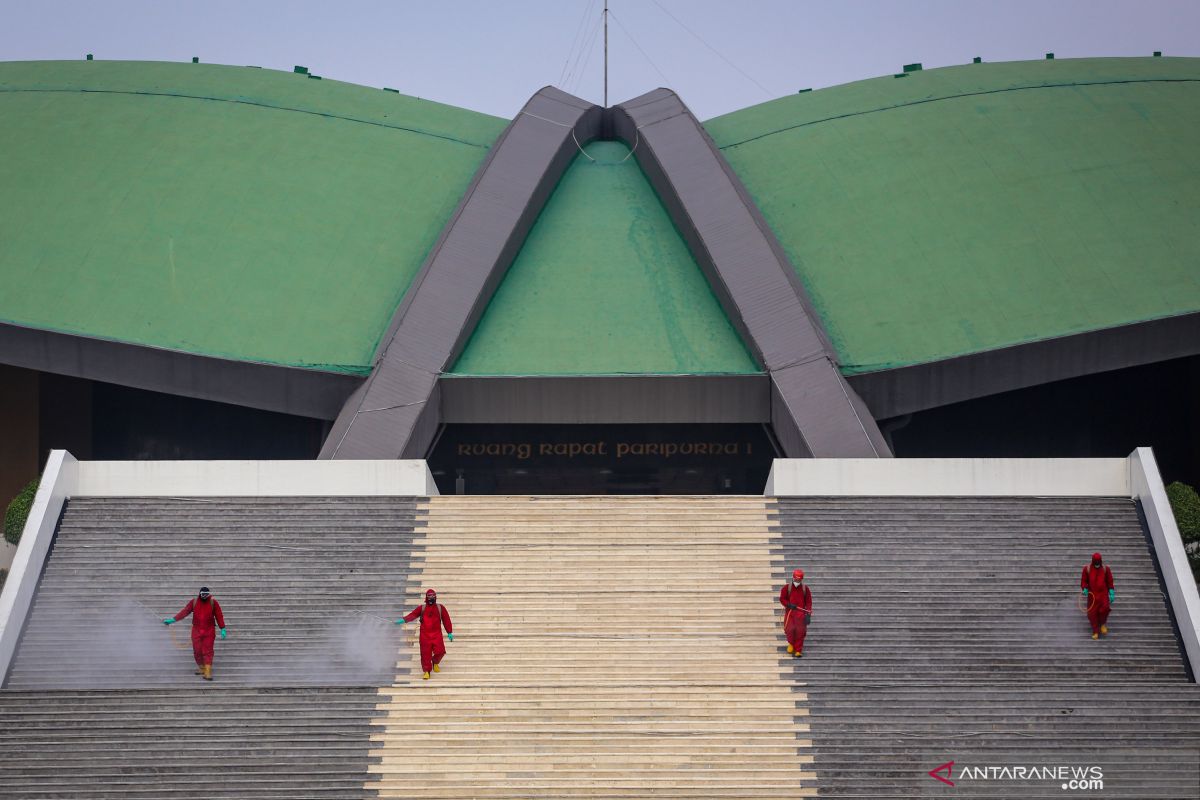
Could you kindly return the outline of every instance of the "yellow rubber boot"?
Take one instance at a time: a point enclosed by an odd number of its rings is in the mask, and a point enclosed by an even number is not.
[[[1100,633],[1104,635],[1107,635],[1109,631],[1106,625],[1102,625],[1100,629]]]
[[[1093,633],[1090,637],[1094,640],[1098,640],[1099,636],[1099,634],[1098,633]]]
[[[793,645],[789,643],[787,646],[787,652],[788,654],[792,654],[794,653],[794,649]]]
[[[211,664],[205,664],[203,667],[203,679],[210,681],[212,680],[212,668]]]
[[[435,663],[433,666],[433,672],[440,672],[440,665]]]
[[[430,673],[428,672],[424,672],[423,675],[423,679],[427,681],[430,677]]]

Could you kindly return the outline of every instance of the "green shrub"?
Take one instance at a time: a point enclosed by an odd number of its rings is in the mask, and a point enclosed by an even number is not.
[[[1200,494],[1191,486],[1178,482],[1173,482],[1165,488],[1181,535],[1185,542],[1193,542],[1200,541]]]
[[[34,479],[19,492],[8,505],[4,519],[4,539],[10,543],[15,544],[19,542],[26,520],[32,507],[39,483],[39,479]]]
[[[1189,562],[1196,580],[1200,585],[1200,494],[1191,486],[1176,481],[1166,487],[1168,497],[1182,539],[1188,552]]]

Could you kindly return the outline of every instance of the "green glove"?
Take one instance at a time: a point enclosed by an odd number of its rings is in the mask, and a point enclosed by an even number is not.
[[[164,625],[170,625],[176,622],[177,621],[173,618],[165,618],[162,620]]]
[[[227,633],[225,628],[219,628],[220,636],[223,639],[227,638]]]
[[[1108,598],[1110,603],[1115,600],[1115,589],[1108,589]]]
[[[1086,597],[1088,596],[1088,589],[1086,588],[1085,587],[1082,591],[1083,596]]]
[[[448,636],[449,641],[453,642],[452,641],[454,640],[454,636],[453,633],[449,633]]]
[[[403,618],[398,618],[400,619],[396,619],[394,624],[401,625],[402,625],[406,624],[406,620]]]

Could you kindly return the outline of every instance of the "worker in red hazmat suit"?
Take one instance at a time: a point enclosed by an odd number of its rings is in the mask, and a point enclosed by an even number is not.
[[[802,657],[803,646],[812,611],[812,595],[808,587],[803,584],[804,572],[800,568],[793,571],[791,582],[784,585],[780,591],[779,602],[784,608],[784,630],[788,643],[787,652],[797,658]]]
[[[212,680],[212,669],[215,636],[218,629],[222,640],[228,635],[220,606],[207,586],[201,586],[197,597],[189,601],[185,607],[174,616],[163,619],[164,625],[170,625],[192,615],[191,635],[194,658],[197,665],[196,674],[200,675],[206,680]]]
[[[1083,567],[1080,583],[1089,622],[1092,629],[1092,638],[1096,639],[1109,632],[1106,624],[1115,596],[1113,576],[1110,568],[1103,564],[1101,554],[1097,552],[1092,554],[1091,562]]]
[[[419,634],[420,651],[423,679],[428,680],[431,672],[440,672],[439,664],[445,655],[446,650],[442,635],[443,625],[450,641],[453,641],[453,629],[449,613],[445,607],[437,602],[436,590],[428,589],[425,595],[425,603],[394,622],[401,625],[414,620],[419,616],[421,620]]]

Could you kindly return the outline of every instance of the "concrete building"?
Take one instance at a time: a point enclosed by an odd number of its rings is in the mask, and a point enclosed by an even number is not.
[[[248,67],[87,61],[0,63],[0,142],[14,155],[0,166],[0,339],[0,496],[12,496],[56,446],[86,458],[429,458],[442,492],[758,492],[772,456],[1123,456],[1137,445],[1153,444],[1166,477],[1199,481],[1200,159],[1196,59],[1147,57],[985,64],[907,72],[771,101],[700,124],[667,89],[605,109],[547,88],[508,121],[382,90]]]
[[[665,88],[605,109],[547,87],[509,121],[307,74],[194,64],[0,63],[0,497],[42,474],[0,601],[0,798],[757,798],[776,795],[900,799],[953,789],[955,797],[1193,797],[1200,784],[1200,601],[1161,475],[1197,480],[1200,313],[1200,60],[1147,57],[921,69],[765,103],[702,124]],[[201,585],[211,587],[228,621],[206,681],[181,625],[164,625]],[[456,637],[435,675],[394,618],[422,604],[428,587],[451,609]],[[795,647],[783,639],[781,590],[799,566],[813,596],[813,629]],[[1112,616],[1103,629],[1079,582],[1096,549],[1116,574]]]

